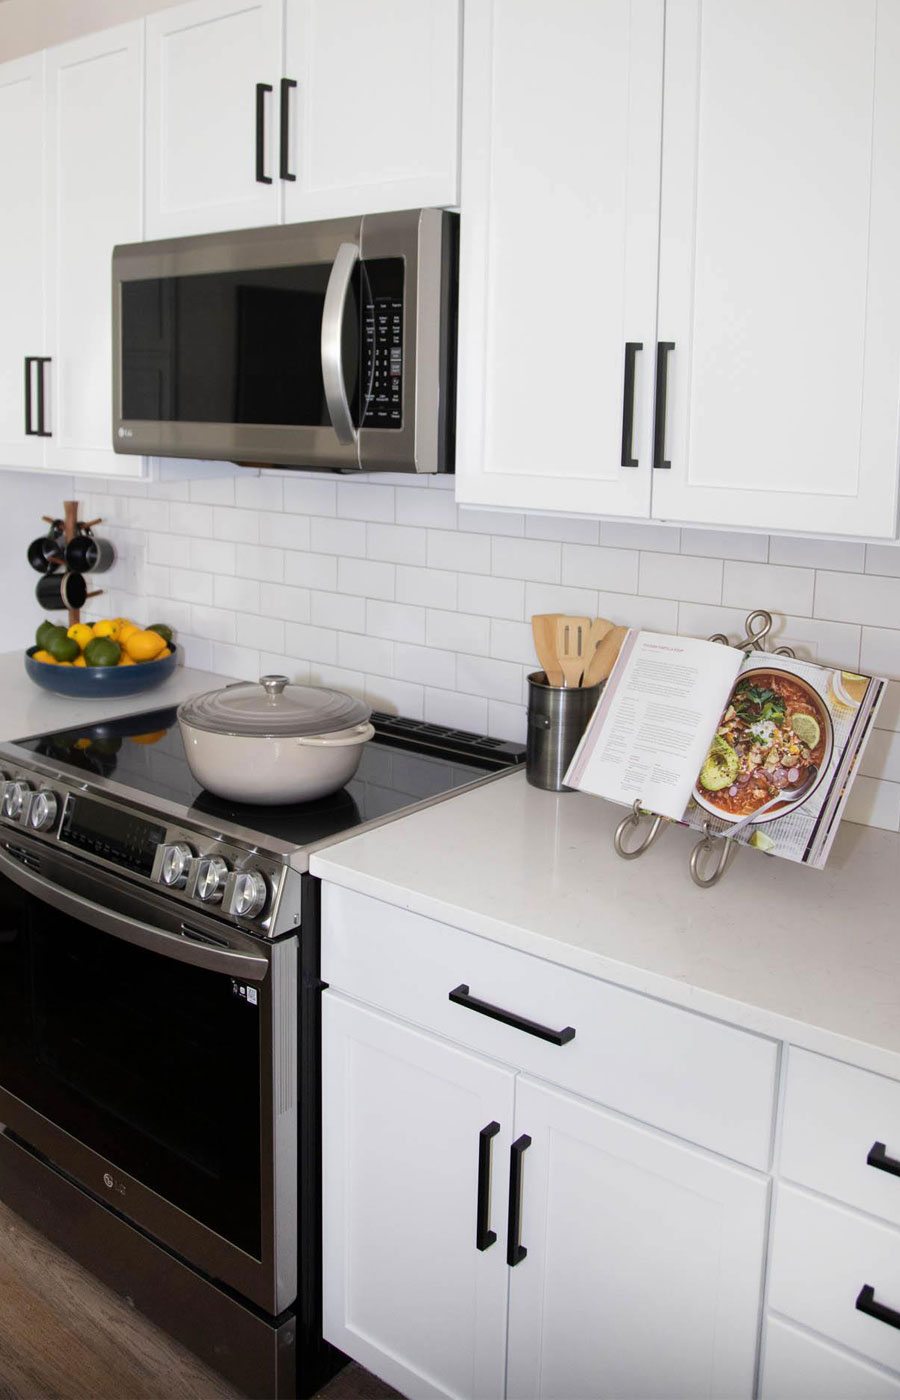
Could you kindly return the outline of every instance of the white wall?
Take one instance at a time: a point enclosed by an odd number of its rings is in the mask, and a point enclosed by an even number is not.
[[[4,0],[0,5],[0,62],[8,60],[169,7],[173,0]]]
[[[26,560],[27,546],[32,539],[47,532],[48,527],[40,520],[43,514],[62,516],[63,500],[70,497],[72,480],[61,476],[18,473],[3,471],[0,475],[0,520],[2,524],[2,543],[0,547],[0,652],[32,644],[37,624],[51,616],[40,608],[34,595],[35,586],[40,576],[31,569]]]

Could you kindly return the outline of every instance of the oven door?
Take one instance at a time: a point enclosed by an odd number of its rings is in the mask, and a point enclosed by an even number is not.
[[[297,1289],[297,936],[266,945],[201,914],[174,908],[163,898],[18,834],[14,840],[0,837],[0,1121],[86,1189],[199,1269],[274,1315],[295,1301]]]

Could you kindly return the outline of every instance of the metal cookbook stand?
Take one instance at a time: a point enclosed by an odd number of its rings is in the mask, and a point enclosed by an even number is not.
[[[692,880],[701,888],[710,888],[717,884],[731,863],[738,848],[737,843],[730,839],[731,833],[712,831],[708,819],[703,825],[703,835],[692,850],[689,866]],[[618,825],[614,839],[615,852],[624,860],[634,860],[643,855],[656,841],[670,819],[643,810],[637,799],[631,811]],[[755,610],[747,616],[745,624],[746,636],[734,645],[740,650],[766,651],[763,642],[774,626],[772,615],[767,610]],[[646,818],[651,823],[640,842],[635,846],[626,846],[626,837],[639,829]],[[769,654],[795,657],[795,652],[790,647],[774,647]],[[731,645],[727,635],[717,633],[707,639],[712,642]],[[714,862],[710,858],[719,844]]]

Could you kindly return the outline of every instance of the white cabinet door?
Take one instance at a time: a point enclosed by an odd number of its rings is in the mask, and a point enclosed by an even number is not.
[[[281,208],[276,111],[282,63],[282,0],[194,0],[147,17],[147,187],[146,236],[151,239],[278,223]]]
[[[323,996],[323,1143],[324,1334],[326,1338],[408,1396],[497,1398],[503,1396],[507,1290],[505,1239],[509,1153],[515,1076],[512,1072],[328,991]],[[498,1238],[482,1251],[475,1246],[482,1131],[497,1122],[499,1130],[486,1140],[491,1151],[488,1223]]]
[[[286,0],[285,76],[297,85],[278,99],[286,104],[289,138],[284,156],[286,222],[419,207],[456,205],[458,198],[460,0],[389,0],[375,5],[369,0]]]
[[[659,518],[800,531],[894,536],[896,522],[900,377],[900,279],[895,268],[900,237],[900,184],[896,176],[897,133],[900,129],[900,2],[890,0],[667,0],[658,336],[669,345],[665,455],[672,467],[654,472],[653,514]]]
[[[44,356],[44,268],[42,220],[43,198],[43,52],[0,66],[0,187],[6,194],[0,206],[0,450],[0,467],[42,467],[44,460],[44,438],[26,434],[26,357]],[[36,376],[42,367],[35,365],[32,371],[33,400],[30,429],[37,430]]]
[[[141,475],[144,459],[115,456],[112,449],[111,256],[115,243],[140,240],[142,232],[143,21],[134,21],[46,51],[46,334],[50,437],[46,439],[46,466],[60,472]]]
[[[515,1132],[531,1138],[522,1158],[520,1242],[528,1254],[511,1269],[508,1371],[508,1394],[518,1400],[631,1400],[661,1400],[665,1397],[751,1397],[754,1385],[768,1199],[767,1179],[521,1076],[517,1081]]]
[[[649,515],[662,97],[663,0],[558,0],[471,0],[466,4],[461,185],[460,342],[456,497],[464,503],[553,511],[632,516]],[[634,407],[626,403],[626,347],[640,345],[634,356]]]

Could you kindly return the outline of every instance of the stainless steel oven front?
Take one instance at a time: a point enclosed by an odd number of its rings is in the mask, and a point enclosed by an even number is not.
[[[298,936],[269,940],[254,937],[31,837],[24,832],[0,832],[0,1122],[93,1195],[198,1269],[274,1315],[297,1298],[298,1094]]]

